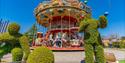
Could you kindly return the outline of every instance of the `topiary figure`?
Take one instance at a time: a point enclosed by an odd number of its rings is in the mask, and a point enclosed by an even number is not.
[[[12,24],[9,24],[8,28],[8,32],[0,35],[0,62],[1,60],[1,59],[3,56],[4,55],[11,52],[12,49],[16,47],[21,48],[22,47],[24,54],[24,60],[26,60],[28,56],[29,52],[30,54],[30,49],[28,45],[29,40],[28,42],[28,40],[29,39],[24,36],[21,36],[23,35],[19,33],[20,27],[19,25],[15,23],[10,23]]]
[[[34,50],[29,56],[27,62],[28,63],[54,63],[54,56],[52,52],[52,51],[47,48],[42,46],[43,47],[39,47]]]
[[[11,51],[12,54],[12,58],[13,62],[17,61],[21,61],[23,56],[23,52],[21,48],[15,48]]]
[[[29,53],[30,55],[30,50],[28,42],[29,42],[28,38],[26,36],[22,36],[19,40],[19,41],[24,53],[23,60],[26,61],[28,57]]]
[[[94,63],[94,57],[92,56],[95,56],[95,59],[96,63],[106,63],[106,61],[104,55],[104,51],[102,45],[101,46],[102,42],[101,39],[99,31],[98,33],[98,28],[105,28],[107,25],[107,20],[105,16],[101,16],[100,15],[99,20],[96,20],[91,17],[91,14],[88,14],[84,17],[85,18],[80,21],[79,32],[84,32],[84,36],[85,48],[85,54],[86,58],[85,59],[85,63]]]
[[[16,37],[12,36],[8,33],[4,33],[0,35],[0,61],[1,59],[5,54],[10,53],[13,48],[18,47],[21,45],[18,43],[18,39]]]

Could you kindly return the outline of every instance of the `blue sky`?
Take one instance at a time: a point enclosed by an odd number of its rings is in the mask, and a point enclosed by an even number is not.
[[[108,11],[109,12],[109,16],[107,17],[109,21],[108,22],[108,27],[104,29],[99,29],[102,35],[108,36],[112,34],[117,34],[121,36],[125,36],[125,22],[124,24],[125,20],[125,6],[124,8],[125,4],[125,0],[118,0],[120,1],[116,0],[89,0],[88,5],[89,6],[92,8],[92,13],[94,18],[97,19],[98,19],[99,16],[104,14],[105,11]],[[21,31],[19,32],[23,33],[27,31],[32,25],[32,24],[36,22],[33,11],[34,11],[34,8],[43,0],[0,0],[0,18],[4,19],[5,20],[10,20],[10,22],[16,22],[20,24],[21,26]]]

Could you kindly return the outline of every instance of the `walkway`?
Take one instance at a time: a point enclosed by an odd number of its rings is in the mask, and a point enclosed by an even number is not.
[[[85,56],[84,53],[85,55],[84,51],[78,51],[76,52],[54,52],[55,58],[55,63],[80,63],[80,61],[84,59]],[[125,59],[125,49],[121,50],[115,49],[105,49],[105,53],[106,52],[114,53],[116,57],[117,60],[121,60]],[[7,54],[9,55],[5,55],[2,60],[6,61],[11,62],[11,54]]]

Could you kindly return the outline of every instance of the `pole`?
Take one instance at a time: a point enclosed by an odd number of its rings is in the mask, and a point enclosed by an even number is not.
[[[69,36],[71,40],[70,31],[70,8],[69,10]]]

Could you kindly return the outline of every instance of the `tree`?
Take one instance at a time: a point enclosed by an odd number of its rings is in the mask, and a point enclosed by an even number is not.
[[[36,24],[33,24],[31,28],[23,35],[25,35],[29,38],[29,42],[30,42],[34,41],[32,40],[35,39],[35,36],[37,32],[37,28]]]

